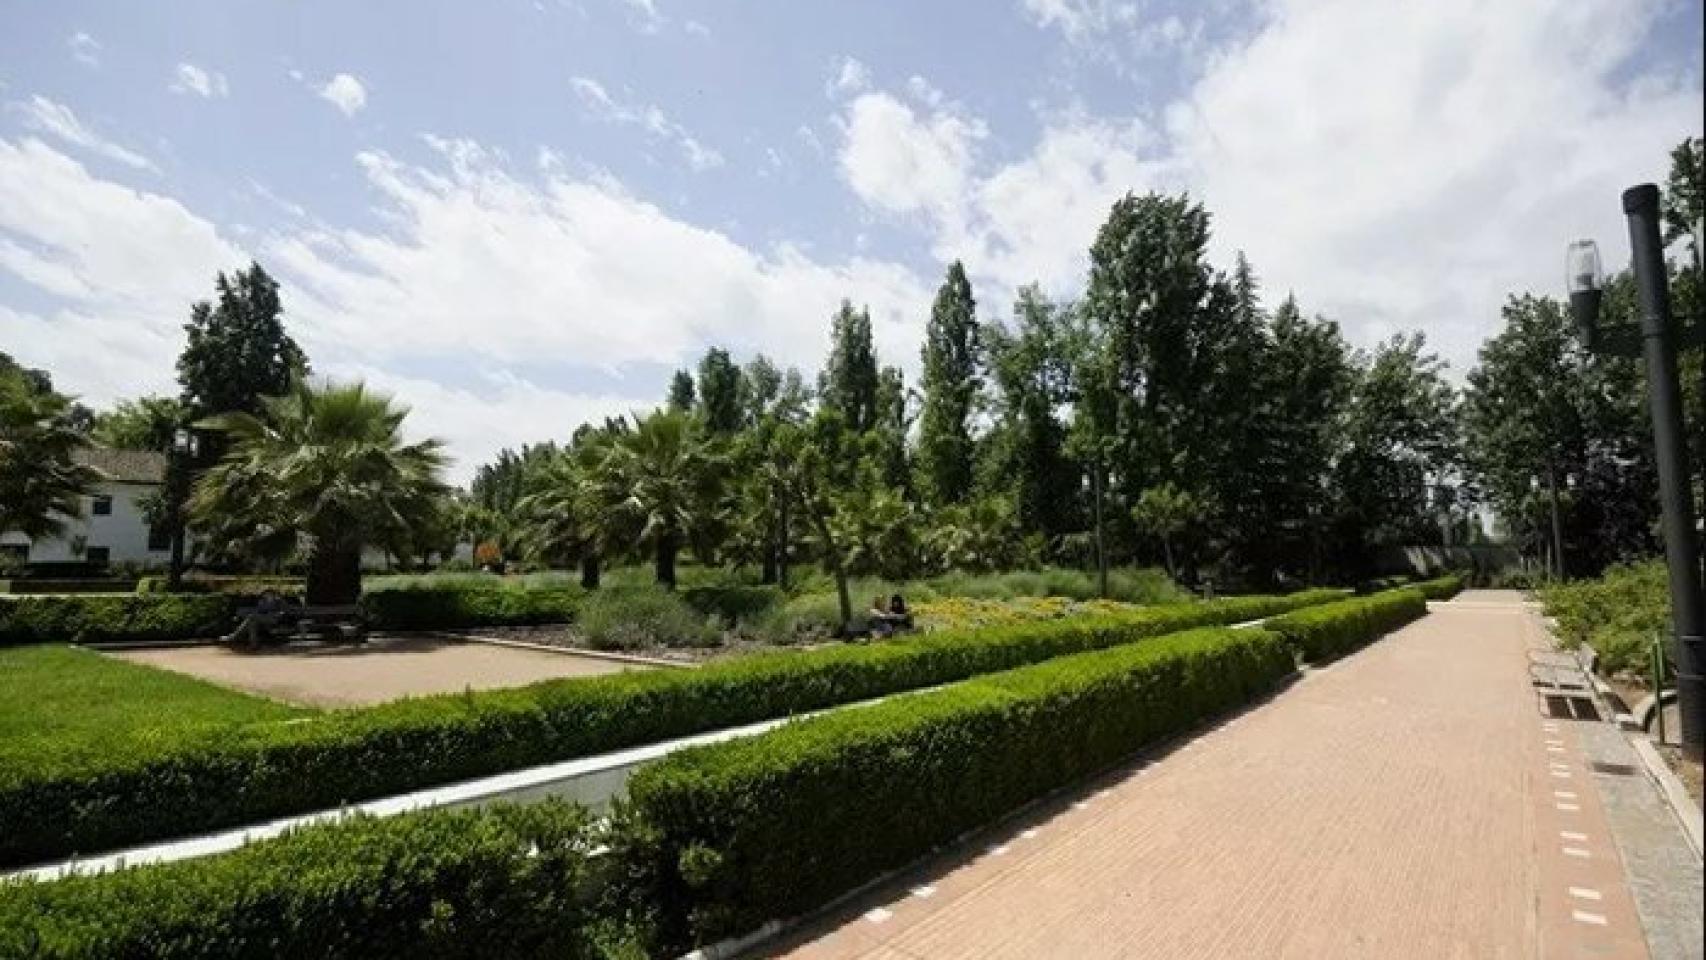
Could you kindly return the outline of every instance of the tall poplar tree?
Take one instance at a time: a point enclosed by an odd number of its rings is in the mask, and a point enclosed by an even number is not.
[[[922,356],[921,388],[923,396],[918,447],[920,487],[926,501],[936,506],[960,503],[968,498],[974,475],[974,443],[971,434],[971,420],[978,407],[982,385],[980,370],[982,361],[974,298],[962,264],[955,260],[937,294],[925,334]]]
[[[878,364],[873,343],[871,322],[868,309],[855,310],[849,301],[844,300],[833,320],[831,353],[820,379],[820,406],[837,411],[846,428],[859,434],[869,430],[877,423]]]

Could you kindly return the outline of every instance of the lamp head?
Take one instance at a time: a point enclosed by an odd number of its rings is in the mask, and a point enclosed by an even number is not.
[[[1569,292],[1571,310],[1583,347],[1592,350],[1597,340],[1598,316],[1603,295],[1603,272],[1596,243],[1591,240],[1576,240],[1568,246],[1566,259],[1567,288]]]

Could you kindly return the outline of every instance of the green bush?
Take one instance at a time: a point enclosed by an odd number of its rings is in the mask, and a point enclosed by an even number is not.
[[[1454,597],[1464,588],[1465,578],[1459,574],[1450,574],[1414,584],[1413,588],[1421,591],[1428,600],[1448,600]]]
[[[1354,598],[1300,610],[1268,620],[1264,627],[1283,637],[1298,656],[1311,663],[1325,661],[1349,652],[1398,627],[1426,614],[1426,598],[1420,590],[1407,588]]]
[[[0,596],[0,646],[54,642],[157,641],[216,636],[230,629],[235,605],[230,597],[218,595],[165,594],[80,595]]]
[[[182,578],[179,590],[171,592],[224,594],[239,598],[238,603],[250,601],[269,591],[288,596],[299,596],[304,590],[305,582],[302,577],[259,575],[247,575],[231,576],[199,574]],[[136,593],[168,593],[168,578],[163,576],[148,576],[139,580],[136,586]]]
[[[699,612],[680,595],[656,586],[608,587],[586,594],[578,611],[578,631],[595,650],[630,650],[657,644],[669,646],[711,646],[719,642],[720,635],[715,616]]]
[[[1552,583],[1537,590],[1546,614],[1555,619],[1560,643],[1572,649],[1588,642],[1600,656],[1598,670],[1609,675],[1620,672],[1645,673],[1650,641],[1655,635],[1670,636],[1670,600],[1667,569],[1662,559],[1637,564],[1612,566],[1599,579]]]
[[[418,630],[481,626],[520,625],[567,622],[573,620],[587,593],[577,589],[430,588],[422,586],[364,592],[360,603],[370,626],[381,629]]]
[[[787,596],[775,585],[729,584],[688,587],[680,590],[680,596],[687,604],[705,616],[715,616],[727,625],[761,616],[784,601]]]
[[[1313,591],[1284,597],[1251,597],[1142,609],[1127,615],[1030,622],[978,630],[946,631],[887,642],[753,656],[690,670],[643,671],[545,682],[511,690],[410,699],[361,710],[330,712],[308,723],[242,726],[214,737],[186,735],[181,747],[166,743],[144,758],[121,750],[67,769],[47,763],[28,769],[0,769],[0,865],[24,863],[275,817],[767,719],[962,679],[1082,651],[1118,645],[1198,626],[1240,622],[1342,597],[1343,591]]]
[[[671,949],[748,931],[766,920],[798,915],[1051,791],[1103,770],[1143,747],[1256,698],[1293,670],[1292,658],[1279,637],[1263,630],[1210,629],[1066,657],[858,710],[836,712],[759,736],[681,752],[638,772],[630,783],[631,813],[653,831],[657,889],[649,899],[665,906],[660,940]]]
[[[601,892],[584,811],[554,801],[537,805],[456,812],[437,811],[303,828],[228,854],[49,882],[0,885],[0,956],[94,960],[98,958],[369,958],[597,957],[587,931]]]
[[[402,590],[438,591],[443,590],[536,590],[557,591],[579,589],[579,573],[567,571],[541,571],[513,576],[482,572],[436,572],[420,574],[384,574],[363,576],[363,592],[384,592]]]

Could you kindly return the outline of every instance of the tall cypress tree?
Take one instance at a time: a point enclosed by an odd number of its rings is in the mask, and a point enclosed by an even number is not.
[[[728,352],[721,348],[714,347],[709,349],[699,365],[698,386],[699,397],[698,409],[705,429],[714,434],[730,434],[740,429],[743,419],[743,380],[741,371],[732,361]]]
[[[696,391],[693,375],[685,370],[677,370],[673,375],[669,386],[666,401],[667,408],[674,412],[688,412],[695,406]]]
[[[873,343],[869,309],[854,310],[850,302],[844,300],[833,320],[831,353],[820,379],[820,395],[822,406],[837,412],[847,428],[860,433],[870,430],[877,422],[878,365]]]
[[[307,374],[308,366],[305,354],[284,329],[278,284],[256,263],[247,269],[217,276],[217,303],[199,302],[192,306],[190,321],[185,327],[189,342],[176,363],[184,402],[192,419],[231,412],[261,413],[261,397],[284,395],[293,378]]]
[[[981,347],[975,315],[975,301],[961,262],[953,262],[934,302],[922,350],[921,388],[923,393],[918,454],[922,492],[927,501],[936,505],[959,503],[968,497],[974,474],[974,448],[970,422],[979,402],[981,387]]]

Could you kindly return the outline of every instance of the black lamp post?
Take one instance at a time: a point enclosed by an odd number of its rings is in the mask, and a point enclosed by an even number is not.
[[[184,512],[188,491],[190,464],[199,452],[199,439],[192,430],[181,427],[174,431],[168,459],[167,497],[171,539],[168,578],[168,589],[175,591],[181,587],[184,564],[185,542],[185,526]]]
[[[1645,183],[1627,190],[1621,195],[1631,240],[1632,264],[1640,301],[1640,330],[1600,331],[1597,323],[1604,281],[1596,245],[1587,239],[1569,245],[1567,267],[1571,308],[1585,348],[1590,352],[1616,356],[1644,356],[1647,369],[1676,646],[1676,678],[1684,751],[1698,759],[1706,733],[1706,702],[1703,698],[1703,635],[1706,631],[1706,605],[1703,601],[1686,442],[1684,433],[1667,275],[1659,224],[1659,189]]]

